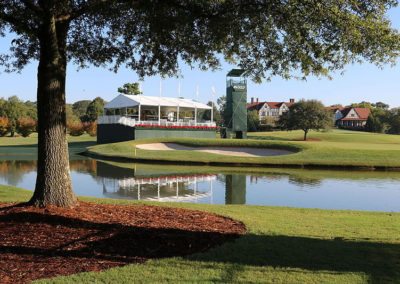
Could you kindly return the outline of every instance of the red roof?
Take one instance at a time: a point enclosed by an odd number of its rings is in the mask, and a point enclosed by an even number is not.
[[[280,108],[280,106],[281,106],[283,102],[266,102],[270,108]]]
[[[347,107],[341,110],[343,117],[343,118],[339,120],[346,121],[357,121],[361,120],[366,121],[368,118],[370,114],[370,109],[368,108],[359,108]],[[351,117],[346,118],[346,117],[348,114],[353,108],[356,113],[357,113],[358,117],[359,118]]]
[[[353,107],[346,107],[340,110],[342,114],[343,117],[346,117],[352,108]]]
[[[358,115],[360,119],[367,120],[371,112],[369,108],[354,108],[354,109]]]
[[[250,110],[260,110],[265,103],[266,102],[255,102],[253,103],[247,104],[247,109]]]
[[[272,109],[278,109],[284,104],[288,107],[289,107],[294,104],[290,102],[255,102],[253,103],[247,104],[247,109],[252,110],[257,110],[261,109],[264,104],[266,104]]]

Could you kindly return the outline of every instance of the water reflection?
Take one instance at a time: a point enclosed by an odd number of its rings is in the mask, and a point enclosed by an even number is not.
[[[246,175],[242,174],[228,174],[230,175],[226,175],[225,186],[225,203],[228,204],[246,204]]]
[[[200,199],[208,198],[211,199],[212,195],[212,183],[215,179],[217,175],[196,175],[184,176],[168,176],[152,177],[148,178],[144,177],[136,177],[120,179],[118,180],[106,178],[102,178],[103,188],[103,195],[112,198],[125,198],[141,200],[174,201],[196,202]],[[208,183],[208,190],[198,190],[197,188],[199,183]]]
[[[90,196],[110,198],[142,200],[190,202],[224,204],[246,204],[337,209],[346,209],[392,211],[400,211],[400,172],[364,172],[275,169],[240,169],[239,173],[236,168],[218,168],[191,166],[152,165],[146,164],[120,164],[98,161],[91,159],[75,160],[70,161],[71,175],[75,192],[81,196]],[[0,183],[12,185],[33,190],[36,177],[36,161],[0,161]]]
[[[36,161],[21,161],[18,160],[14,161],[1,161],[0,164],[0,175],[4,180],[6,184],[16,186],[21,182],[25,174],[29,173],[30,172],[36,172]]]

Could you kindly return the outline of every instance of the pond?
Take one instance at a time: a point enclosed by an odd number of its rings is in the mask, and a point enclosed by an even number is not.
[[[400,172],[346,171],[334,171],[287,169],[233,168],[219,168],[196,166],[180,166],[105,162],[81,157],[70,160],[71,173],[74,189],[77,195],[109,198],[160,201],[201,203],[216,204],[239,204],[331,209],[371,210],[375,211],[400,212]],[[36,177],[36,161],[7,160],[0,162],[0,183],[33,190]]]

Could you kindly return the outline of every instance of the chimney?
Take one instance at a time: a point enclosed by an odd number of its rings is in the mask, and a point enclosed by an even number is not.
[[[255,103],[254,102],[254,97],[251,97],[251,104]]]
[[[259,102],[259,98],[257,98],[256,100],[257,104]]]
[[[290,100],[290,103],[294,103],[295,101],[294,97],[293,99],[292,97]]]

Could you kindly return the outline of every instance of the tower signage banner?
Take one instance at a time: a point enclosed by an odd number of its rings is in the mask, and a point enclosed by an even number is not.
[[[246,85],[242,84],[233,84],[234,91],[245,91],[246,89]]]

